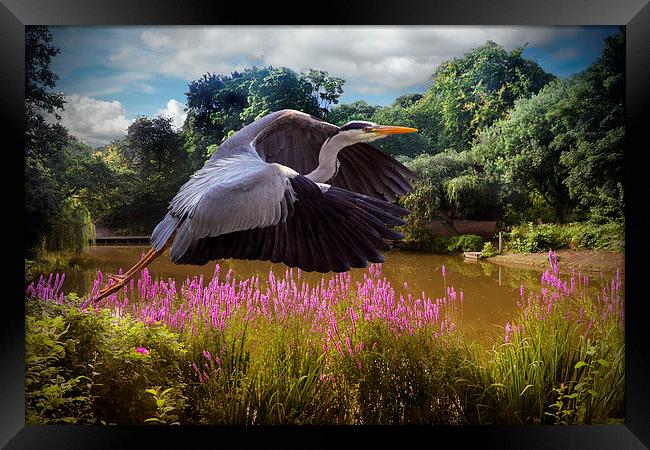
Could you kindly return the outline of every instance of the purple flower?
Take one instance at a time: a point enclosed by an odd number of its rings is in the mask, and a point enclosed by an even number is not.
[[[143,347],[136,347],[135,351],[143,355],[145,355],[149,354],[149,350]]]

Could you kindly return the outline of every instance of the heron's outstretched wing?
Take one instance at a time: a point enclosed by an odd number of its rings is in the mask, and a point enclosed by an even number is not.
[[[174,261],[178,260],[192,243],[199,239],[257,227],[264,227],[276,224],[287,217],[288,211],[295,199],[289,182],[287,169],[274,164],[264,163],[252,149],[249,153],[243,152],[227,157],[213,159],[193,175],[182,187],[170,203],[168,214],[152,233],[151,241],[154,248],[161,247],[176,232],[169,257]]]
[[[402,235],[390,229],[388,225],[399,225],[405,223],[401,219],[408,211],[387,202],[327,185],[317,185],[302,175],[288,179],[296,198],[286,219],[274,225],[238,231],[193,240],[184,254],[174,261],[180,264],[204,264],[211,260],[226,258],[264,260],[282,262],[291,267],[298,267],[306,271],[337,272],[347,271],[352,267],[366,267],[369,262],[383,262],[384,258],[380,251],[390,249],[386,239],[402,239]]]
[[[253,145],[262,159],[268,162],[274,162],[290,167],[303,175],[309,173],[318,166],[318,157],[322,144],[330,137],[338,132],[338,127],[302,112],[291,110],[274,113],[274,116],[253,139]],[[341,164],[338,173],[330,182],[332,186],[338,187],[389,201],[395,201],[396,195],[404,195],[412,190],[409,180],[415,179],[415,175],[407,168],[395,159],[372,146],[365,143],[360,143],[345,148],[339,153],[338,158]]]

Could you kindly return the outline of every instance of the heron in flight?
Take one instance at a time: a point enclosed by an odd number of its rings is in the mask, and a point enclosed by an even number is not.
[[[382,263],[384,258],[380,251],[391,248],[385,240],[396,240],[404,237],[388,227],[406,223],[401,219],[410,212],[394,204],[397,195],[410,193],[413,173],[399,162],[369,144],[377,139],[396,134],[416,132],[414,128],[381,125],[364,121],[353,121],[339,127],[296,110],[282,110],[270,114],[246,126],[223,142],[202,168],[192,175],[170,202],[167,214],[154,230],[150,240],[151,248],[126,274],[109,276],[113,283],[101,290],[97,300],[116,292],[140,271],[169,248],[169,256],[173,263],[203,265],[212,260],[229,258],[277,261],[306,271],[339,272],[367,266],[368,262]]]

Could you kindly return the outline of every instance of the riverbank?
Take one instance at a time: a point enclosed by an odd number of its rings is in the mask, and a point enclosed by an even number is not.
[[[614,272],[618,269],[622,273],[624,273],[625,263],[625,254],[622,252],[615,252],[584,250],[583,251],[569,250],[557,250],[557,254],[560,270],[566,271],[573,269],[585,271],[593,271]],[[548,265],[548,252],[542,252],[538,253],[509,253],[497,255],[483,259],[495,264],[513,267],[523,267],[545,269]]]

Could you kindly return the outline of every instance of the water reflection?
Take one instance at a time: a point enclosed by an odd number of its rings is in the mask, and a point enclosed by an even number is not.
[[[453,286],[458,293],[463,292],[464,302],[462,327],[475,335],[478,340],[485,341],[503,328],[506,322],[511,320],[516,312],[516,303],[519,298],[519,287],[524,283],[527,291],[540,288],[540,279],[543,269],[506,267],[482,261],[467,261],[461,256],[436,255],[397,251],[387,252],[382,274],[390,281],[398,296],[405,292],[404,282],[408,284],[409,292],[419,296],[422,292],[433,299],[444,296],[446,287]],[[83,296],[90,290],[98,268],[104,273],[117,272],[119,268],[126,270],[149,248],[145,246],[99,246],[90,248],[89,253],[96,258],[94,265],[83,269],[67,269],[63,289],[64,293],[75,292]],[[178,265],[172,263],[166,254],[149,265],[150,275],[155,279],[175,279],[178,286],[189,277],[203,274],[206,283],[212,278],[216,262],[212,262],[204,266]],[[269,270],[283,274],[287,266],[263,261],[225,260],[220,262],[222,275],[231,269],[238,280],[258,275],[261,281],[267,278]],[[590,283],[595,290],[612,278],[615,274],[590,273]],[[318,283],[323,274],[303,272],[302,278],[309,283]],[[353,280],[361,280],[367,269],[352,269]],[[441,268],[444,264],[447,276],[442,277]]]

